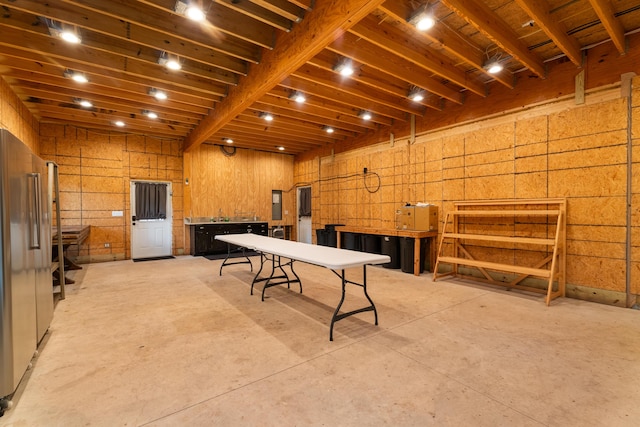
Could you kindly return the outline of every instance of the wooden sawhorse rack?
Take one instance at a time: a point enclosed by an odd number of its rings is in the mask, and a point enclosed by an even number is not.
[[[558,296],[565,296],[566,274],[566,199],[516,199],[506,200],[467,201],[454,203],[454,210],[446,214],[434,269],[433,280],[449,275],[517,289],[546,294],[545,301],[547,305]],[[530,276],[540,278],[547,282],[546,290],[521,283]],[[481,275],[463,274],[459,269],[461,265],[477,269]],[[501,281],[488,271],[510,273],[516,277],[503,277]],[[439,269],[441,262],[452,265],[451,271],[441,273]],[[443,250],[453,254],[449,256],[444,255]]]

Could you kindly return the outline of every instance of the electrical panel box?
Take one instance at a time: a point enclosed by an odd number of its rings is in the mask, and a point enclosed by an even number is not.
[[[410,206],[402,206],[396,213],[396,229],[416,230],[427,231],[438,231],[438,207],[434,205],[412,205]]]

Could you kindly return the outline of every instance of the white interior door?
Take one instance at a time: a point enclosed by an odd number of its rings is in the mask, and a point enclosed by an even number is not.
[[[300,215],[301,197],[301,193],[304,188],[308,188],[308,197],[310,198],[311,191],[311,187],[301,187],[297,189],[297,207],[298,205],[297,214],[297,240],[300,242],[312,244],[312,218],[309,210],[309,215]]]
[[[132,181],[130,194],[132,218],[131,219],[131,255],[132,259],[168,256],[172,256],[172,189],[171,182]],[[140,219],[135,206],[141,206],[136,203],[136,186],[143,183],[157,184],[166,185],[166,214],[164,218],[148,219]],[[148,201],[145,196],[146,204]]]

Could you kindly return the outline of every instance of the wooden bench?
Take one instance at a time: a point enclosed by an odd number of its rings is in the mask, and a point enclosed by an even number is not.
[[[454,210],[446,214],[434,269],[433,280],[450,275],[533,292],[546,294],[546,305],[556,298],[565,295],[566,275],[566,199],[516,199],[511,200],[471,201],[454,203]],[[482,251],[486,255],[491,253],[510,257],[514,261],[519,258],[529,258],[530,264],[525,265],[481,259]],[[536,277],[546,281],[546,289],[527,285],[522,283],[527,277]],[[488,271],[510,273],[516,276],[510,280],[499,280]],[[479,275],[464,274],[460,271],[459,266],[473,267],[479,271]],[[446,272],[440,272],[440,263],[450,264],[453,270]],[[442,252],[449,249],[452,255],[446,255]],[[554,291],[554,281],[557,285]],[[537,257],[535,261],[530,259]]]

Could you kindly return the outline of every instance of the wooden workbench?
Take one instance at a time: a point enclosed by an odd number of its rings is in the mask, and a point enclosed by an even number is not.
[[[436,261],[436,242],[438,234],[436,230],[432,231],[412,230],[384,229],[373,228],[353,226],[341,226],[336,226],[337,236],[337,246],[341,247],[341,233],[345,232],[361,234],[368,234],[386,236],[409,237],[415,239],[414,244],[414,275],[420,275],[420,261],[421,257],[420,240],[424,238],[430,239],[429,244],[429,271],[432,271]]]

